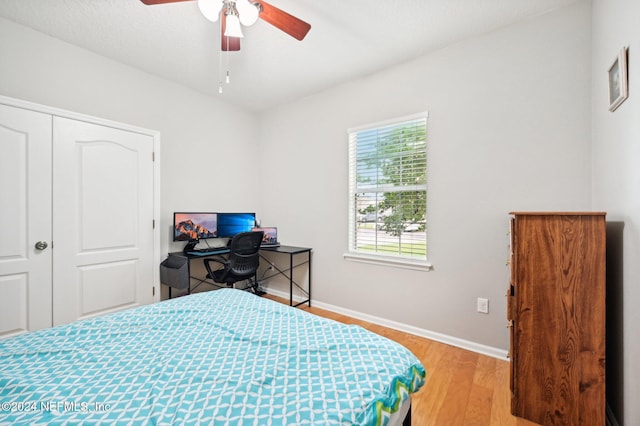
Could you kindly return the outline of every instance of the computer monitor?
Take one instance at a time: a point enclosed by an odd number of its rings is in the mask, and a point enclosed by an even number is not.
[[[218,237],[232,237],[241,232],[250,232],[255,225],[255,213],[218,213],[217,224]]]
[[[201,239],[214,238],[218,237],[217,225],[218,223],[218,217],[217,213],[207,212],[175,212],[173,223],[173,241],[183,241],[196,242]]]

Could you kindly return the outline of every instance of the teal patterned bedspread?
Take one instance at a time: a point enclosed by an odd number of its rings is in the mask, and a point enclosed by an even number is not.
[[[404,400],[424,384],[425,370],[419,360],[405,347],[357,326],[339,323],[238,290],[223,289],[183,297],[14,337],[0,341],[0,424],[37,424],[256,425],[383,425]]]

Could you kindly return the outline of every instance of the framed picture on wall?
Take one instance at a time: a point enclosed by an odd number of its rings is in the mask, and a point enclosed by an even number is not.
[[[609,99],[609,110],[613,111],[628,97],[627,62],[627,48],[623,47],[620,51],[617,57],[611,66],[608,71]]]

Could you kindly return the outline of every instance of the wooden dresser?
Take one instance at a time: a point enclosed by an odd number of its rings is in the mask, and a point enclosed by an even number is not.
[[[512,212],[511,233],[510,285],[507,292],[510,339],[512,414],[545,425],[605,425],[605,213],[560,212],[556,213]]]

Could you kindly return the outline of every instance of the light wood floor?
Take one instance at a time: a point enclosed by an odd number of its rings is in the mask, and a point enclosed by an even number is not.
[[[510,415],[509,367],[508,362],[500,360],[413,335],[394,330],[339,314],[313,307],[309,308],[305,306],[299,307],[314,314],[350,324],[356,324],[399,343],[411,350],[421,361],[427,372],[425,385],[412,398],[412,425],[417,426],[441,425],[452,426],[458,425],[471,426],[477,425],[522,426],[531,426],[535,423]],[[272,296],[265,296],[285,303],[289,302]]]

